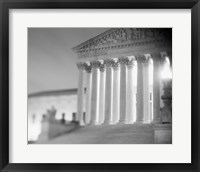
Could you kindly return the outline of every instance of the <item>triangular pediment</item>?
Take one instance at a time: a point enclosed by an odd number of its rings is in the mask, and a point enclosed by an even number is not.
[[[152,39],[153,40],[163,38],[167,39],[171,37],[169,29],[157,28],[112,28],[114,29],[110,29],[99,35],[80,44],[73,48],[74,51],[78,53],[89,51],[95,51],[102,48],[116,47],[120,45],[125,46],[123,45],[129,44],[140,41]]]

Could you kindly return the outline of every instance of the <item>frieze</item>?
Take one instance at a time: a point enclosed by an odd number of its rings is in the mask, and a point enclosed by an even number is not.
[[[99,50],[85,51],[78,52],[78,57],[81,58],[92,57],[96,57],[104,55],[107,55],[108,54],[108,50],[100,49]]]
[[[102,55],[106,55],[107,54],[107,50],[101,49],[99,50],[95,50],[92,54],[94,57]]]
[[[96,49],[81,50],[77,51],[78,55],[78,58],[91,58],[100,56],[109,55],[114,49],[114,51],[118,49],[134,47],[140,46],[144,46],[148,44],[156,43],[163,42],[161,43],[166,43],[166,40],[159,38],[160,39],[150,40],[138,40],[138,41],[133,43],[129,41],[130,42],[126,42],[121,44],[113,44],[106,47],[104,46],[105,47],[100,47]]]

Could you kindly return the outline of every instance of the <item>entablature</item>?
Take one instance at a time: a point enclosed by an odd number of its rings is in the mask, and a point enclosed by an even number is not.
[[[74,51],[78,54],[78,58],[98,57],[99,56],[109,55],[116,51],[120,49],[127,49],[127,50],[132,48],[137,47],[153,44],[166,44],[166,42],[170,42],[171,44],[171,29],[169,28],[113,28],[115,29],[110,29],[107,31],[83,43],[73,48]]]

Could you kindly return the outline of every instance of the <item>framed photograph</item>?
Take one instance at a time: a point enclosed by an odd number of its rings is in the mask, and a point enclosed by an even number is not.
[[[107,0],[88,1],[50,0],[19,0],[7,1],[1,0],[0,5],[0,34],[1,39],[0,74],[1,85],[0,122],[0,171],[83,171],[128,171],[153,171],[157,170],[178,171],[199,171],[199,124],[199,71],[199,13],[200,3],[196,0],[169,1],[165,0],[151,1]]]

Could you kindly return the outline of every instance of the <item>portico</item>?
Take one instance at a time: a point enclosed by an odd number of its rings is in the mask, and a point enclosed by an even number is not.
[[[81,125],[113,125],[118,123],[122,123],[126,124],[159,122],[160,118],[161,86],[161,82],[162,80],[160,74],[166,58],[172,59],[168,54],[171,54],[171,46],[170,33],[168,29],[155,29],[118,28],[114,29],[111,29],[77,46],[73,49],[78,55],[78,60],[77,64],[79,72],[78,92],[77,111],[77,115]],[[83,120],[83,115],[85,111],[85,120]],[[86,93],[83,91],[86,87]]]

